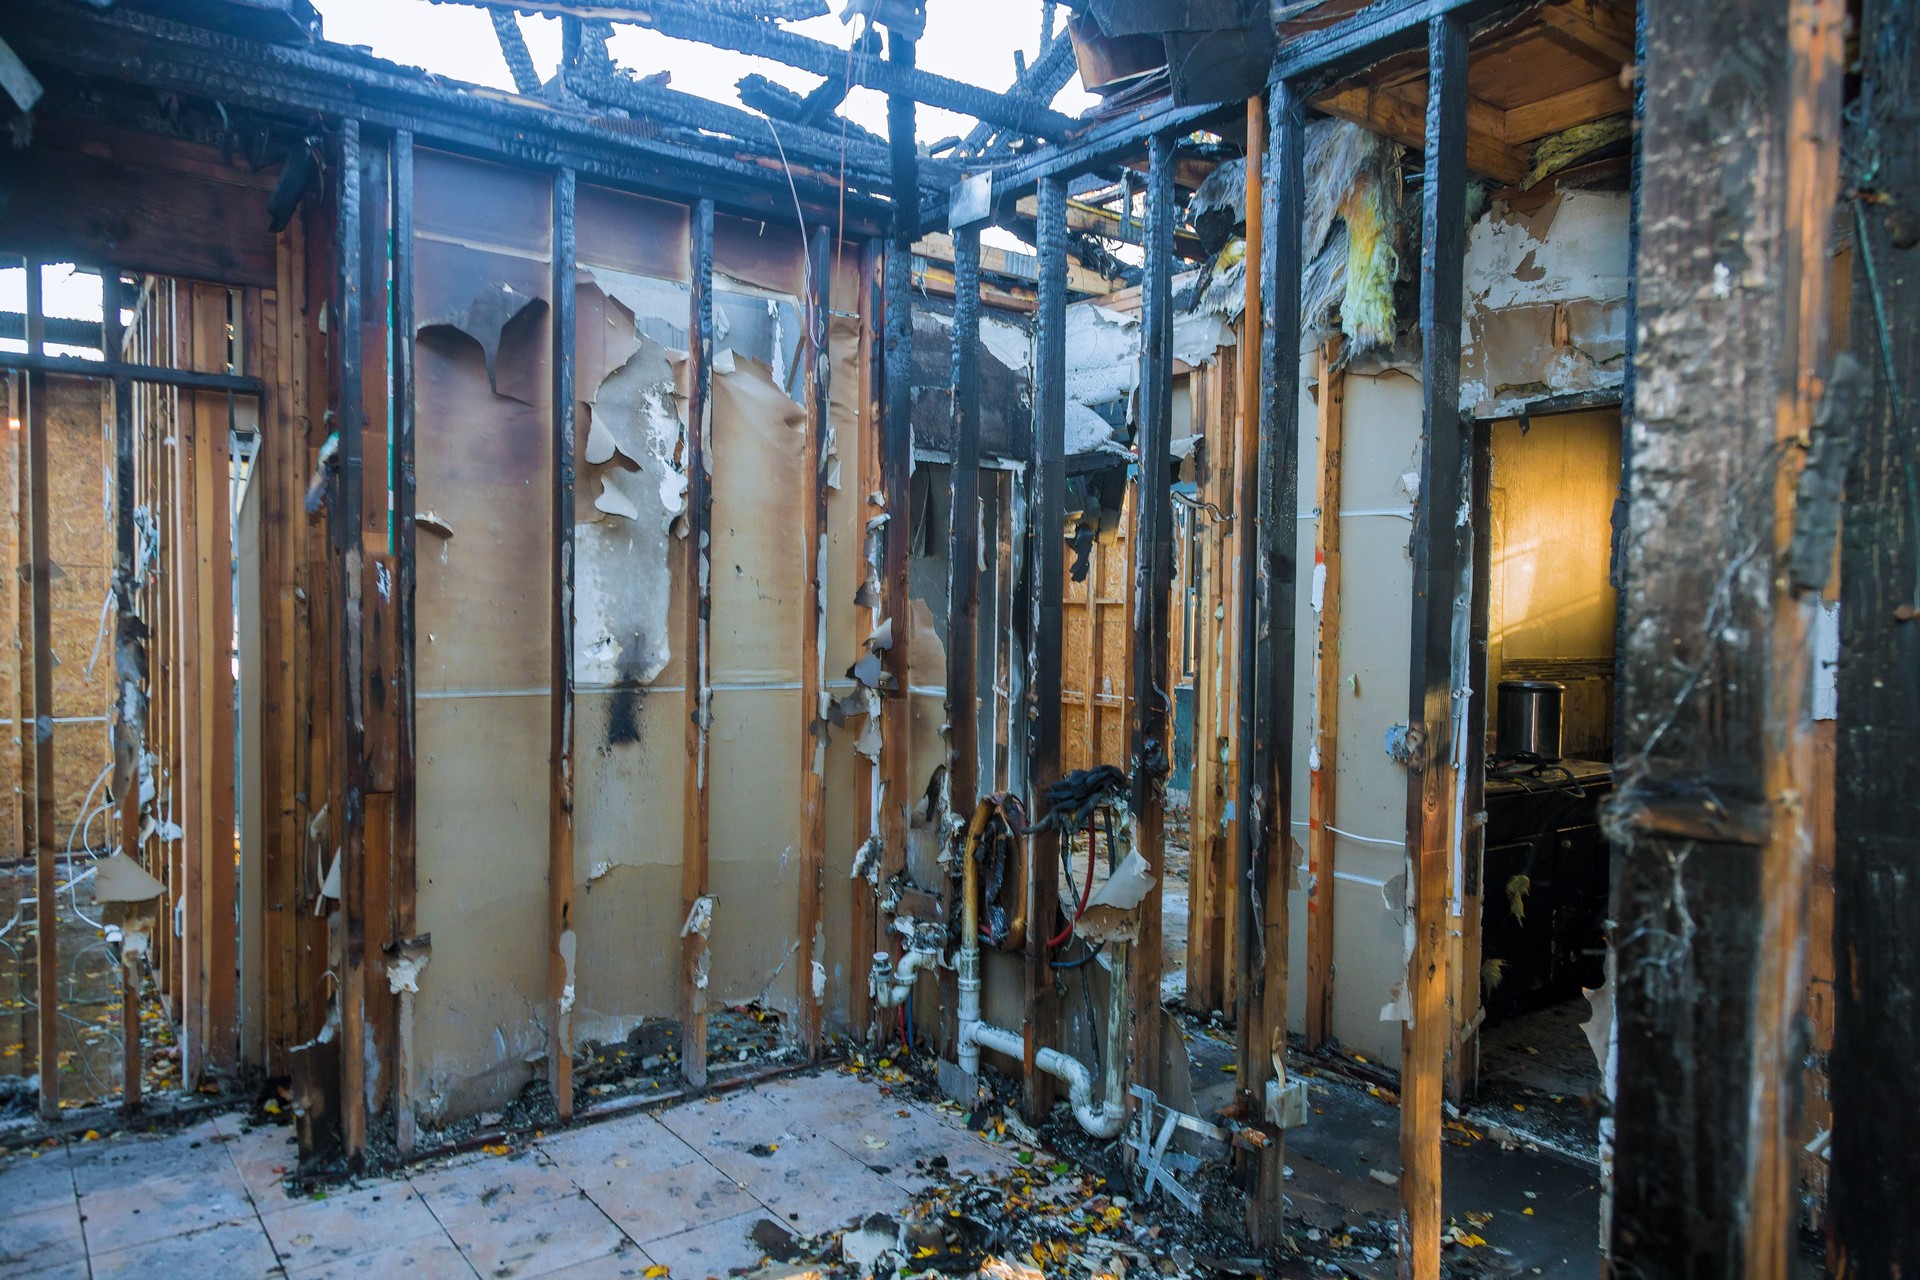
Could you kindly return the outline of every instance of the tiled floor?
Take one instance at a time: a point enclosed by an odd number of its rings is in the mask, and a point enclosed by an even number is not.
[[[471,1155],[311,1198],[290,1199],[279,1180],[295,1158],[287,1129],[242,1130],[235,1117],[219,1117],[173,1135],[82,1143],[0,1162],[0,1277],[190,1276],[195,1280],[263,1277],[404,1276],[408,1279],[641,1276],[659,1264],[676,1280],[697,1280],[761,1261],[749,1232],[769,1217],[807,1235],[841,1227],[874,1212],[898,1212],[931,1179],[914,1163],[945,1155],[951,1174],[1000,1172],[1012,1161],[937,1108],[881,1094],[876,1085],[830,1070],[672,1109],[590,1125],[541,1139],[510,1156]]]

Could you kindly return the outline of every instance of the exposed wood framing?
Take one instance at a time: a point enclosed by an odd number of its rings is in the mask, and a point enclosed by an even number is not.
[[[116,850],[137,864],[141,861],[140,839],[141,819],[139,764],[144,745],[148,692],[140,675],[147,667],[144,627],[138,611],[135,518],[135,464],[133,384],[120,377],[112,383],[113,505],[115,564],[113,588],[116,615],[114,653],[117,682],[113,687],[113,795],[118,825],[115,835]],[[131,1114],[141,1102],[143,1057],[139,1015],[142,981],[136,956],[122,953],[121,982],[122,1109]],[[103,269],[102,355],[115,360],[124,359],[126,339],[121,313],[131,302],[118,269]]]
[[[693,207],[691,241],[689,410],[687,433],[687,598],[685,648],[688,670],[682,885],[683,926],[679,1008],[681,1023],[681,1072],[689,1088],[705,1087],[707,1076],[707,1031],[710,820],[707,780],[711,685],[710,619],[710,551],[712,520],[711,430],[712,411],[714,203],[703,199]]]
[[[577,939],[573,926],[574,856],[573,800],[574,678],[573,644],[576,288],[575,238],[576,174],[565,167],[554,175],[552,194],[552,502],[551,717],[548,872],[549,894],[548,998],[551,1003],[547,1076],[560,1118],[567,1121],[573,1113],[573,1014]]]
[[[362,227],[365,170],[359,121],[348,117],[339,127],[340,182],[337,218],[337,331],[334,336],[339,473],[330,508],[339,596],[336,619],[338,679],[334,705],[340,711],[336,783],[340,803],[334,810],[342,893],[339,1069],[342,1141],[349,1160],[357,1162],[365,1153],[368,1129],[365,1044],[366,978],[363,905],[366,895],[363,687],[360,622],[363,587],[362,479],[365,414],[362,392],[362,321],[366,283]]]
[[[830,417],[832,357],[827,344],[831,320],[833,256],[829,229],[822,224],[812,233],[806,298],[805,393],[807,417],[803,472],[812,488],[803,509],[802,545],[807,565],[808,596],[801,614],[802,798],[799,875],[799,934],[801,1037],[811,1058],[820,1054],[828,961],[824,936],[826,843],[826,751],[828,726],[826,707],[829,470],[833,446]]]
[[[1400,1271],[1411,1280],[1437,1280],[1440,1264],[1442,1095],[1452,1019],[1448,1007],[1457,731],[1455,689],[1465,690],[1464,651],[1454,645],[1465,535],[1457,515],[1464,496],[1465,430],[1459,410],[1460,336],[1466,227],[1468,30],[1462,17],[1442,14],[1430,23],[1428,49],[1429,86],[1423,194],[1420,318],[1422,341],[1423,433],[1419,496],[1415,517],[1408,726],[1407,881],[1411,920],[1402,1031]]]
[[[391,335],[393,402],[392,542],[396,581],[397,665],[394,695],[398,713],[397,764],[393,781],[391,858],[393,939],[395,947],[425,945],[417,939],[416,728],[415,688],[417,567],[415,514],[414,249],[414,150],[411,132],[396,132],[391,145],[393,328]],[[418,1082],[418,1064],[413,1042],[413,1007],[416,993],[403,987],[398,994],[395,1083],[392,1093],[397,1146],[403,1155],[412,1155],[418,1141],[414,1099]]]
[[[1339,335],[1322,344],[1319,354],[1317,457],[1318,492],[1313,593],[1315,621],[1313,739],[1309,768],[1309,799],[1306,892],[1306,962],[1305,1047],[1310,1051],[1323,1046],[1332,1035],[1334,976],[1335,819],[1340,675],[1341,581],[1341,512],[1345,377],[1344,340]]]
[[[21,726],[32,724],[32,803],[34,811],[37,1035],[40,1114],[46,1119],[57,1118],[59,1109],[58,1056],[59,1038],[57,840],[55,825],[53,690],[51,648],[49,525],[49,414],[47,377],[42,373],[27,376],[27,500],[32,694]],[[29,352],[38,353],[43,340],[42,263],[29,257],[26,267]]]
[[[1222,348],[1213,363],[1192,370],[1188,377],[1193,432],[1205,441],[1196,451],[1198,503],[1187,507],[1188,540],[1177,551],[1173,655],[1188,655],[1193,686],[1193,749],[1190,787],[1190,852],[1186,1003],[1191,1009],[1231,1010],[1237,986],[1235,852],[1227,833],[1232,815],[1228,734],[1236,688],[1232,673],[1232,608],[1229,603],[1237,519],[1234,515],[1239,396],[1246,392],[1246,367],[1258,368],[1258,360],[1241,360],[1242,346]],[[1192,635],[1185,634],[1186,618],[1192,617]],[[1252,288],[1258,289],[1257,263]]]
[[[1260,1126],[1265,1143],[1245,1154],[1248,1177],[1248,1228],[1256,1242],[1272,1248],[1282,1237],[1284,1206],[1284,1135],[1267,1126],[1267,1092],[1286,1086],[1288,895],[1292,869],[1291,799],[1300,327],[1301,232],[1304,184],[1304,103],[1294,82],[1282,81],[1272,88],[1262,188],[1260,277],[1265,305],[1259,326],[1262,397],[1259,402],[1258,467],[1248,468],[1241,509],[1256,516],[1257,538],[1248,538],[1241,573],[1240,628],[1239,807],[1242,822],[1238,1071],[1241,1106]]]
[[[1142,240],[1143,228],[1138,220],[1122,217],[1118,211],[1085,201],[1069,198],[1066,202],[1066,223],[1070,231],[1089,233],[1105,239],[1137,244]],[[1184,229],[1175,228],[1175,251],[1183,257],[1196,258],[1204,255],[1197,237]],[[1014,203],[1013,210],[1018,217],[1037,219],[1038,207],[1037,196],[1021,196]]]
[[[1159,1088],[1161,1043],[1162,893],[1165,874],[1164,833],[1166,779],[1172,764],[1172,693],[1169,672],[1169,610],[1172,581],[1171,454],[1173,382],[1172,316],[1172,232],[1176,216],[1173,180],[1174,136],[1163,132],[1150,138],[1141,322],[1138,458],[1134,531],[1133,625],[1129,633],[1132,709],[1129,752],[1134,849],[1144,858],[1157,882],[1140,902],[1138,930],[1129,949],[1130,1081],[1150,1089]]]
[[[1786,1277],[1794,1250],[1791,1196],[1797,1122],[1808,840],[1805,796],[1810,756],[1808,625],[1815,595],[1789,565],[1796,520],[1821,514],[1794,499],[1825,373],[1827,254],[1835,196],[1844,6],[1827,0],[1785,0],[1759,8],[1650,0],[1643,9],[1645,86],[1634,328],[1660,337],[1635,350],[1630,511],[1619,673],[1622,767],[1609,819],[1616,838],[1615,925],[1617,1080],[1611,1255],[1615,1274],[1650,1271],[1701,1276]],[[1717,211],[1705,228],[1698,217],[1704,199]],[[1716,85],[1711,106],[1701,101],[1700,85]],[[1894,905],[1884,885],[1874,909]]]
[[[1037,216],[1040,302],[1035,333],[1031,489],[1028,501],[1030,613],[1026,721],[1028,794],[1037,801],[1062,774],[1060,690],[1062,686],[1063,639],[1065,472],[1066,295],[1070,286],[1066,250],[1065,183],[1049,177],[1039,182]],[[1059,1003],[1054,991],[1050,943],[1059,909],[1060,841],[1057,831],[1036,831],[1029,840],[1027,903],[1026,1006],[1026,1048],[1023,1066],[1023,1110],[1031,1123],[1044,1119],[1052,1107],[1050,1077],[1034,1068],[1036,1048],[1059,1043]]]
[[[883,345],[876,321],[883,311],[884,250],[881,241],[871,240],[862,247],[859,278],[858,425],[855,443],[861,562],[864,582],[880,584],[877,593],[853,595],[857,621],[871,633],[889,619],[881,568],[887,524],[881,432],[881,398],[884,388]],[[856,847],[872,860],[867,868],[857,868],[849,883],[852,896],[849,980],[849,1027],[856,1042],[864,1043],[872,1032],[873,1008],[870,986],[871,958],[879,944],[878,899],[873,878],[883,860],[876,851],[883,823],[883,777],[879,760],[857,750],[854,754]],[[875,709],[882,731],[882,754],[886,743],[885,712]],[[890,655],[885,649],[880,655],[884,672]],[[873,520],[881,521],[877,531],[868,531]],[[897,647],[903,639],[895,634],[892,643]]]
[[[1911,1209],[1912,1188],[1920,1184],[1920,1161],[1908,1125],[1889,1122],[1920,1107],[1920,1050],[1913,1011],[1920,986],[1920,936],[1912,929],[1920,903],[1912,850],[1920,792],[1920,562],[1920,497],[1914,479],[1914,410],[1920,390],[1920,254],[1913,249],[1912,218],[1920,182],[1920,12],[1910,0],[1867,0],[1861,20],[1862,116],[1849,153],[1874,170],[1847,175],[1860,186],[1851,217],[1856,233],[1851,318],[1852,347],[1867,379],[1853,426],[1858,450],[1846,486],[1841,584],[1842,616],[1835,856],[1836,1009],[1832,1079],[1832,1274],[1891,1276],[1920,1256],[1920,1218]]]
[[[981,269],[986,273],[1015,278],[1036,278],[1035,259],[1027,255],[992,247],[983,247],[981,251]],[[1081,264],[1077,259],[1066,257],[1065,268],[1069,289],[1078,294],[1103,296],[1116,291],[1114,282]],[[921,237],[912,247],[915,254],[930,261],[950,264],[956,261],[954,239],[950,233],[934,232]]]

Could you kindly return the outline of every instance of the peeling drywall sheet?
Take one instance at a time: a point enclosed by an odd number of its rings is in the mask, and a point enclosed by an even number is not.
[[[1629,197],[1625,192],[1589,191],[1558,193],[1536,212],[1526,216],[1498,206],[1473,226],[1469,236],[1465,268],[1466,297],[1463,336],[1461,406],[1483,416],[1514,414],[1543,397],[1617,389],[1624,378],[1629,264]]]
[[[1097,451],[1124,453],[1125,431],[1120,430],[1092,406],[1129,403],[1138,385],[1140,369],[1140,337],[1138,317],[1086,302],[1068,307],[1065,340],[1066,356],[1066,453],[1070,456]]]
[[[592,511],[583,514],[576,500],[575,628],[574,655],[576,683],[587,687],[653,683],[666,667],[672,650],[670,625],[675,568],[683,562],[673,534],[687,506],[685,405],[677,390],[676,356],[644,333],[637,333],[635,351],[592,390],[577,486],[591,495]]]

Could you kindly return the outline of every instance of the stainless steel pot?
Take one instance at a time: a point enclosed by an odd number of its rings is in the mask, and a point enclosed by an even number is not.
[[[1558,761],[1562,754],[1562,705],[1564,686],[1556,682],[1525,680],[1503,680],[1498,687],[1496,750],[1500,757],[1527,757],[1545,761]]]

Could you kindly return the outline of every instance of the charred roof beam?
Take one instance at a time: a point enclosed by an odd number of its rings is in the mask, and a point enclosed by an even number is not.
[[[769,59],[819,76],[850,75],[851,83],[891,95],[905,95],[924,105],[946,109],[1035,136],[1059,139],[1079,127],[1075,120],[1023,95],[1011,95],[915,68],[908,70],[874,57],[849,57],[849,50],[763,22],[728,16],[727,9],[688,0],[520,0],[509,7],[518,11],[636,23],[671,37]],[[441,2],[492,7],[483,0],[437,0]]]

